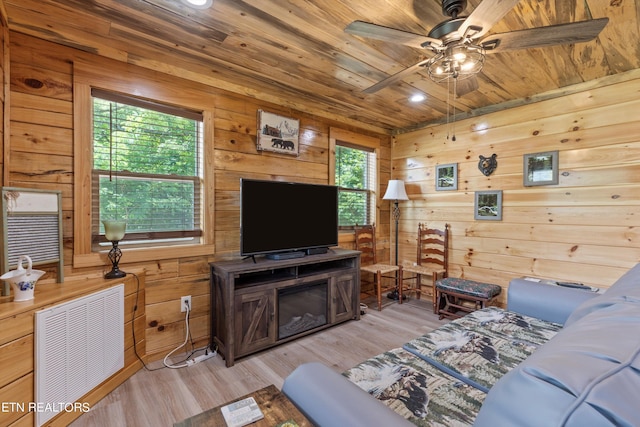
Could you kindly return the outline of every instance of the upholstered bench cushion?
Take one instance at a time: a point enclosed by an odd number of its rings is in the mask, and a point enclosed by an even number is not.
[[[436,281],[436,288],[443,292],[455,292],[459,294],[467,295],[471,297],[489,299],[493,298],[501,293],[501,287],[498,285],[478,282],[470,280],[458,278],[446,278]]]

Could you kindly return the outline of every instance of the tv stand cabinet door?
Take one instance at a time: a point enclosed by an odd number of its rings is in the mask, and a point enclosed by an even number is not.
[[[275,290],[261,291],[237,294],[235,300],[235,348],[237,357],[258,351],[274,345],[277,339],[276,330],[276,322],[274,321],[275,311]]]
[[[351,273],[338,276],[331,277],[331,291],[332,295],[331,308],[331,316],[330,323],[333,324],[342,322],[348,320],[359,318],[359,286],[356,286],[356,275]]]

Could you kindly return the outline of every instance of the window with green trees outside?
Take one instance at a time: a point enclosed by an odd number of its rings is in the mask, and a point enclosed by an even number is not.
[[[93,152],[92,201],[93,221],[92,232],[94,244],[104,241],[104,229],[100,220],[123,220],[127,222],[125,239],[139,242],[196,242],[201,234],[200,213],[202,166],[203,123],[201,114],[116,94],[94,90],[92,94],[93,114]]]
[[[375,199],[376,171],[376,156],[373,150],[336,143],[335,182],[339,189],[338,194],[339,200],[338,205],[339,227],[346,228],[372,224],[375,220]]]

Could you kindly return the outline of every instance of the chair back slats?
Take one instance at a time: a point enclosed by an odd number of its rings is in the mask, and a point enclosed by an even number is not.
[[[363,266],[375,264],[377,263],[376,245],[375,238],[375,226],[370,225],[360,227],[356,226],[355,231],[355,249],[361,252],[360,262]]]
[[[429,245],[427,244],[436,245],[443,245],[444,243],[444,239],[433,238],[429,237],[424,237],[420,239],[420,243],[423,245]],[[430,234],[420,234],[426,236],[430,236]]]
[[[426,258],[421,259],[421,262],[417,265],[424,265],[433,264],[438,265],[444,267],[444,259],[440,258],[441,259],[428,257]]]
[[[449,224],[445,224],[444,230],[426,228],[424,224],[418,223],[417,252],[417,262],[412,265],[408,264],[403,265],[401,276],[402,280],[415,280],[415,286],[405,288],[409,292],[416,292],[416,298],[420,300],[420,295],[422,291],[422,278],[430,277],[433,289],[432,300],[434,313],[437,313],[436,292],[436,281],[442,278],[448,277],[448,246]],[[404,287],[400,288],[404,293]]]
[[[447,273],[448,267],[448,236],[449,224],[445,224],[444,230],[426,228],[421,222],[418,227],[417,260],[417,265],[433,264],[442,266]]]

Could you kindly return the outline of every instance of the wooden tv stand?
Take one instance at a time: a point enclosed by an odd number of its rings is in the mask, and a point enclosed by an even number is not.
[[[348,320],[360,318],[359,302],[360,292],[360,251],[331,249],[326,253],[285,260],[271,260],[261,257],[250,259],[214,262],[210,264],[211,308],[211,345],[217,345],[219,353],[225,358],[227,368],[234,365],[235,359],[303,336]],[[322,316],[325,323],[289,336],[283,336],[279,319],[279,298],[317,285],[326,296],[326,310]],[[319,305],[325,305],[322,299]]]

